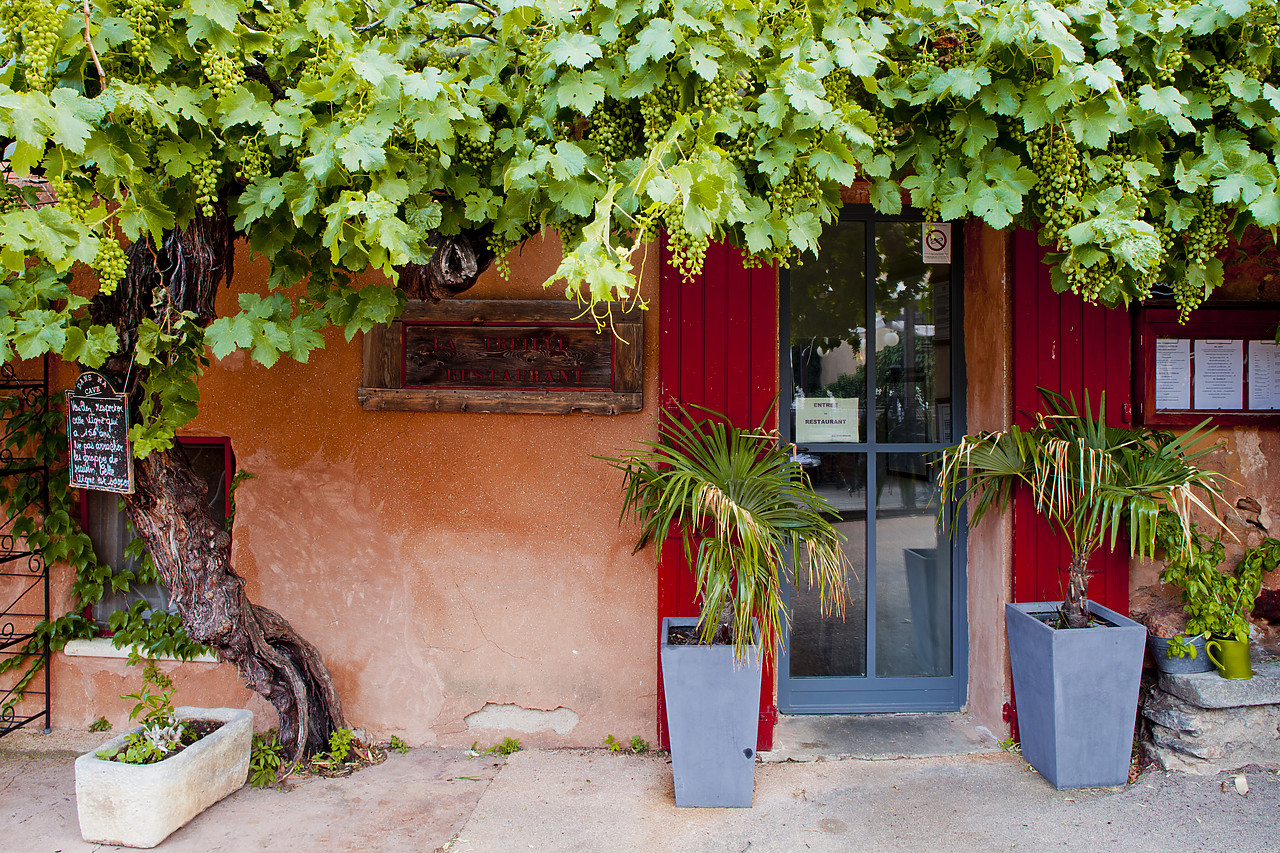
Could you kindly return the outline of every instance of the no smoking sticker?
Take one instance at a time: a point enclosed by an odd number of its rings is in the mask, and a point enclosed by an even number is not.
[[[952,262],[951,233],[951,223],[931,223],[927,222],[922,224],[922,262],[927,263],[944,263],[948,264]]]

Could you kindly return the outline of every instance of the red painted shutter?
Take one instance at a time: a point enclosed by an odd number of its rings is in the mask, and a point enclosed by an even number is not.
[[[1042,410],[1037,385],[1072,396],[1083,409],[1086,390],[1094,412],[1105,390],[1107,422],[1120,425],[1131,410],[1131,326],[1128,311],[1087,305],[1077,295],[1052,292],[1049,267],[1043,263],[1044,251],[1031,231],[1019,230],[1014,237],[1013,338],[1013,398],[1016,422],[1024,427],[1033,422],[1030,414]],[[1015,496],[1013,538],[1013,601],[1060,600],[1063,596],[1062,574],[1071,557],[1065,541],[1044,519],[1036,515],[1031,497],[1024,488]],[[1114,552],[1096,554],[1091,562],[1090,599],[1127,615],[1129,554],[1122,542]]]
[[[665,239],[662,243],[659,303],[659,392],[663,406],[673,401],[704,406],[725,413],[737,426],[753,428],[769,413],[777,395],[778,346],[777,273],[775,268],[744,269],[740,251],[716,242],[709,247],[702,275],[686,283],[670,264]],[[677,539],[668,541],[659,569],[658,624],[664,616],[697,616],[692,572],[685,564]],[[776,712],[773,687],[774,675],[772,663],[763,672],[758,750],[771,749]],[[668,747],[665,706],[659,666],[658,728],[662,746]],[[770,415],[769,426],[775,425],[776,413]]]

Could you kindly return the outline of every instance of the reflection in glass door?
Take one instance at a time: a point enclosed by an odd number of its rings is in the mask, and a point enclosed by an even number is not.
[[[902,217],[880,217],[868,208],[846,208],[840,221],[825,228],[818,256],[806,255],[782,275],[782,399],[791,401],[791,416],[782,423],[816,489],[836,508],[851,564],[850,601],[843,619],[819,614],[817,595],[798,587],[790,590],[791,628],[784,640],[779,677],[779,708],[788,714],[957,709],[963,703],[966,672],[962,543],[953,544],[934,530],[937,511],[932,456],[963,433],[963,389],[958,318],[961,259],[955,246],[949,264],[923,262],[923,222]]]

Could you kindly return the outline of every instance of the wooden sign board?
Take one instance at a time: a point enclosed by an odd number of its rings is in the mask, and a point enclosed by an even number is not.
[[[612,391],[613,335],[598,333],[594,321],[577,325],[545,323],[507,326],[492,325],[468,326],[434,323],[404,323],[404,388],[502,388],[514,390],[543,390]]]
[[[410,302],[400,320],[367,333],[364,340],[364,380],[357,397],[364,409],[459,412],[554,413],[586,412],[606,415],[639,411],[643,408],[643,324],[639,309],[614,306],[612,327],[599,331],[594,320],[573,303],[558,300],[486,301],[449,300],[437,303]]]
[[[133,493],[133,454],[128,438],[128,407],[125,395],[115,392],[106,377],[94,372],[86,372],[79,377],[73,389],[65,392],[68,421],[68,450],[70,485],[74,487],[126,494]]]

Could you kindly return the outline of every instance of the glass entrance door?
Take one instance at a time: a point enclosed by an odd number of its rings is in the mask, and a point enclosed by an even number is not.
[[[806,255],[782,275],[782,400],[790,400],[791,416],[780,421],[815,487],[835,507],[850,563],[850,601],[843,619],[819,614],[817,595],[796,584],[790,594],[791,627],[784,639],[779,672],[779,708],[790,714],[959,709],[964,699],[967,654],[962,540],[954,544],[937,533],[933,454],[963,434],[963,382],[959,327],[962,265],[958,246],[953,246],[949,263],[925,262],[922,249],[928,231],[919,220],[878,216],[868,208],[849,208],[824,231],[818,256]]]

